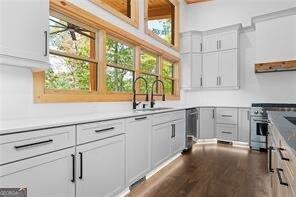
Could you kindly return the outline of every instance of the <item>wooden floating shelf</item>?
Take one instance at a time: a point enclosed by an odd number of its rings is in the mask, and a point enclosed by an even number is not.
[[[277,62],[263,63],[255,64],[255,73],[260,73],[275,72],[292,71],[296,71],[296,60],[292,60],[290,61],[281,61]]]

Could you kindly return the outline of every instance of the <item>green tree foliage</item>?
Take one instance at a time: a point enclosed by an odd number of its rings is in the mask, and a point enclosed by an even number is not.
[[[110,38],[108,38],[106,42],[106,55],[107,63],[109,66],[107,69],[107,87],[108,91],[115,92],[132,92],[132,88],[134,77],[134,72],[128,70],[111,67],[113,65],[119,66],[125,68],[133,69],[134,67],[134,50],[133,48]]]

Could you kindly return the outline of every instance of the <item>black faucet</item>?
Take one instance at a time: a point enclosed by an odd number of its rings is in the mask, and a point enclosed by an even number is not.
[[[145,100],[148,101],[149,101],[148,90],[148,84],[146,79],[142,77],[138,77],[134,80],[133,85],[133,109],[137,109],[135,108],[142,102],[136,102],[136,96],[139,95],[144,95],[146,96]],[[145,94],[136,94],[136,86],[135,88],[136,82],[140,79],[144,80],[145,84],[146,92]]]
[[[150,106],[152,108],[154,107],[155,103],[155,102],[153,98],[155,96],[162,96],[162,101],[165,101],[164,85],[163,81],[162,81],[158,79],[159,80],[155,80],[152,85],[151,97]],[[162,95],[160,94],[155,94],[154,96],[153,91],[155,84],[157,84],[157,82],[161,82],[163,90],[162,89],[163,94]]]

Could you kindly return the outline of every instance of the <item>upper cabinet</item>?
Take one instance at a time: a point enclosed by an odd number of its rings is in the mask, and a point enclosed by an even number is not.
[[[256,22],[256,63],[263,63],[276,62],[283,61],[296,60],[296,15],[292,15],[269,20],[265,20]]]
[[[49,1],[39,0],[15,1],[5,0],[0,2],[0,64],[17,66],[30,67],[34,69],[46,69],[49,67],[48,44],[48,29],[49,7]]]
[[[208,88],[239,89],[239,66],[238,62],[239,48],[239,34],[241,26],[240,24],[204,32],[195,32],[197,31],[186,32],[181,35],[181,54],[182,76],[182,89],[195,89]]]

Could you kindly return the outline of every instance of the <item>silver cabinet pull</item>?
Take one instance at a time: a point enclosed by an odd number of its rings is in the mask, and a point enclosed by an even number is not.
[[[286,157],[285,158],[282,152],[283,151],[286,149],[282,148],[278,148],[279,153],[282,160],[289,161],[290,161],[290,159]]]
[[[247,114],[247,119],[249,122],[250,118],[250,111],[248,109]]]
[[[45,45],[44,56],[47,56],[48,54],[48,33],[49,32],[45,31],[44,32]]]
[[[23,145],[15,146],[14,145],[15,149],[19,149],[26,148],[39,145],[51,143],[54,141],[52,139],[48,139],[50,140],[41,141],[33,143]]]
[[[203,86],[203,80],[201,76],[200,81],[200,86]]]
[[[200,52],[204,51],[203,50],[203,45],[204,44],[200,43]]]
[[[212,117],[214,120],[215,116],[215,110],[213,108],[212,113],[213,111]]]
[[[217,86],[219,86],[219,77],[217,77],[216,82]]]

